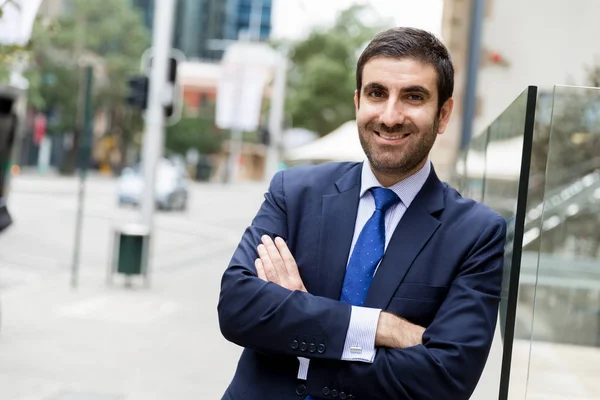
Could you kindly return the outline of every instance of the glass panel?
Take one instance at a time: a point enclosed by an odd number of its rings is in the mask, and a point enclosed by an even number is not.
[[[549,138],[547,126],[549,122],[552,109],[552,96],[542,92],[537,95],[534,132],[532,140],[530,170],[528,183],[527,204],[522,245],[522,251],[514,329],[514,339],[510,369],[509,390],[509,399],[525,399],[526,395],[527,375],[531,342],[533,318],[533,311],[539,256],[539,233],[541,229],[541,211],[544,199],[545,187],[545,177],[548,152]]]
[[[505,256],[502,296],[497,326],[489,358],[483,375],[472,400],[499,398],[506,399],[509,380],[512,354],[518,279],[521,257],[521,248],[526,207],[528,182],[537,88],[529,87],[490,125],[485,134],[473,139],[466,159],[472,176],[477,174],[481,199],[476,198],[478,190],[473,191],[469,197],[479,200],[501,214],[507,220],[507,240]],[[527,351],[524,358],[526,369]],[[475,187],[472,181],[470,187]]]
[[[471,142],[466,152],[465,160],[465,186],[463,196],[468,197],[480,202],[483,200],[485,175],[486,151],[487,144],[489,140],[489,129],[486,129]]]
[[[540,256],[535,303],[527,399],[599,399],[598,367],[600,363],[600,249],[600,89],[558,86],[555,90],[551,124],[546,127],[550,140],[540,242]]]

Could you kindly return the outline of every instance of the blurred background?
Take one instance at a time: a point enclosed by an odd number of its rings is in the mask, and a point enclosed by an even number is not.
[[[438,139],[431,157],[440,177],[463,188],[465,195],[483,198],[508,217],[513,214],[523,151],[523,128],[524,108],[514,102],[530,84],[538,87],[528,208],[530,236],[525,238],[524,264],[519,293],[513,359],[521,377],[511,379],[512,399],[600,399],[596,368],[600,363],[600,178],[600,94],[600,50],[598,46],[600,3],[596,0],[419,0],[327,0],[0,0],[0,400],[219,399],[231,378],[241,350],[220,337],[216,315],[220,277],[246,226],[250,223],[274,172],[301,164],[364,160],[354,120],[355,65],[361,51],[377,32],[395,26],[412,26],[432,31],[449,47],[455,66],[455,109],[448,131]],[[490,365],[473,399],[497,398],[501,353],[492,353]],[[555,85],[586,86],[579,90],[557,89]],[[542,217],[543,204],[551,204],[551,212]]]

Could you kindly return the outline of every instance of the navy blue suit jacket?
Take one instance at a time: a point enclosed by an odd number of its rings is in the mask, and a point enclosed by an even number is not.
[[[218,307],[220,329],[225,338],[245,348],[232,381],[223,399],[301,399],[307,394],[322,398],[333,398],[333,393],[346,399],[457,400],[468,399],[476,386],[486,362],[494,333],[500,297],[506,225],[503,217],[481,204],[465,198],[438,179],[433,169],[426,183],[404,215],[393,235],[366,298],[365,307],[381,308],[426,328],[421,345],[403,349],[379,348],[373,363],[340,361],[352,307],[339,301],[358,210],[361,173],[360,163],[330,163],[317,166],[295,167],[275,175],[259,211],[246,231],[223,276]],[[284,238],[296,259],[302,279],[309,293],[288,290],[275,284],[262,281],[257,276],[253,261],[258,257],[256,248],[263,234]],[[297,381],[298,356],[311,358],[307,382]]]

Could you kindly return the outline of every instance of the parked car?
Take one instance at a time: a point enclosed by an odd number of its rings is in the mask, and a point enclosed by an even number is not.
[[[185,210],[187,207],[188,195],[188,179],[187,172],[176,162],[167,158],[163,158],[157,166],[156,170],[155,193],[156,204],[158,209],[167,210]],[[124,168],[118,182],[118,201],[120,206],[127,205],[137,206],[141,205],[144,188],[144,179],[139,163],[137,166]]]

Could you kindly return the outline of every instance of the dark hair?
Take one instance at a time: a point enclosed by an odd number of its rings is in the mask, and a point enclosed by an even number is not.
[[[452,97],[454,85],[454,67],[448,50],[444,44],[432,34],[421,29],[402,27],[387,30],[376,35],[362,53],[357,63],[356,76],[357,91],[359,98],[362,85],[362,76],[365,64],[371,59],[377,57],[386,57],[398,59],[408,58],[428,64],[433,65],[437,74],[438,106],[439,111],[448,98]]]

